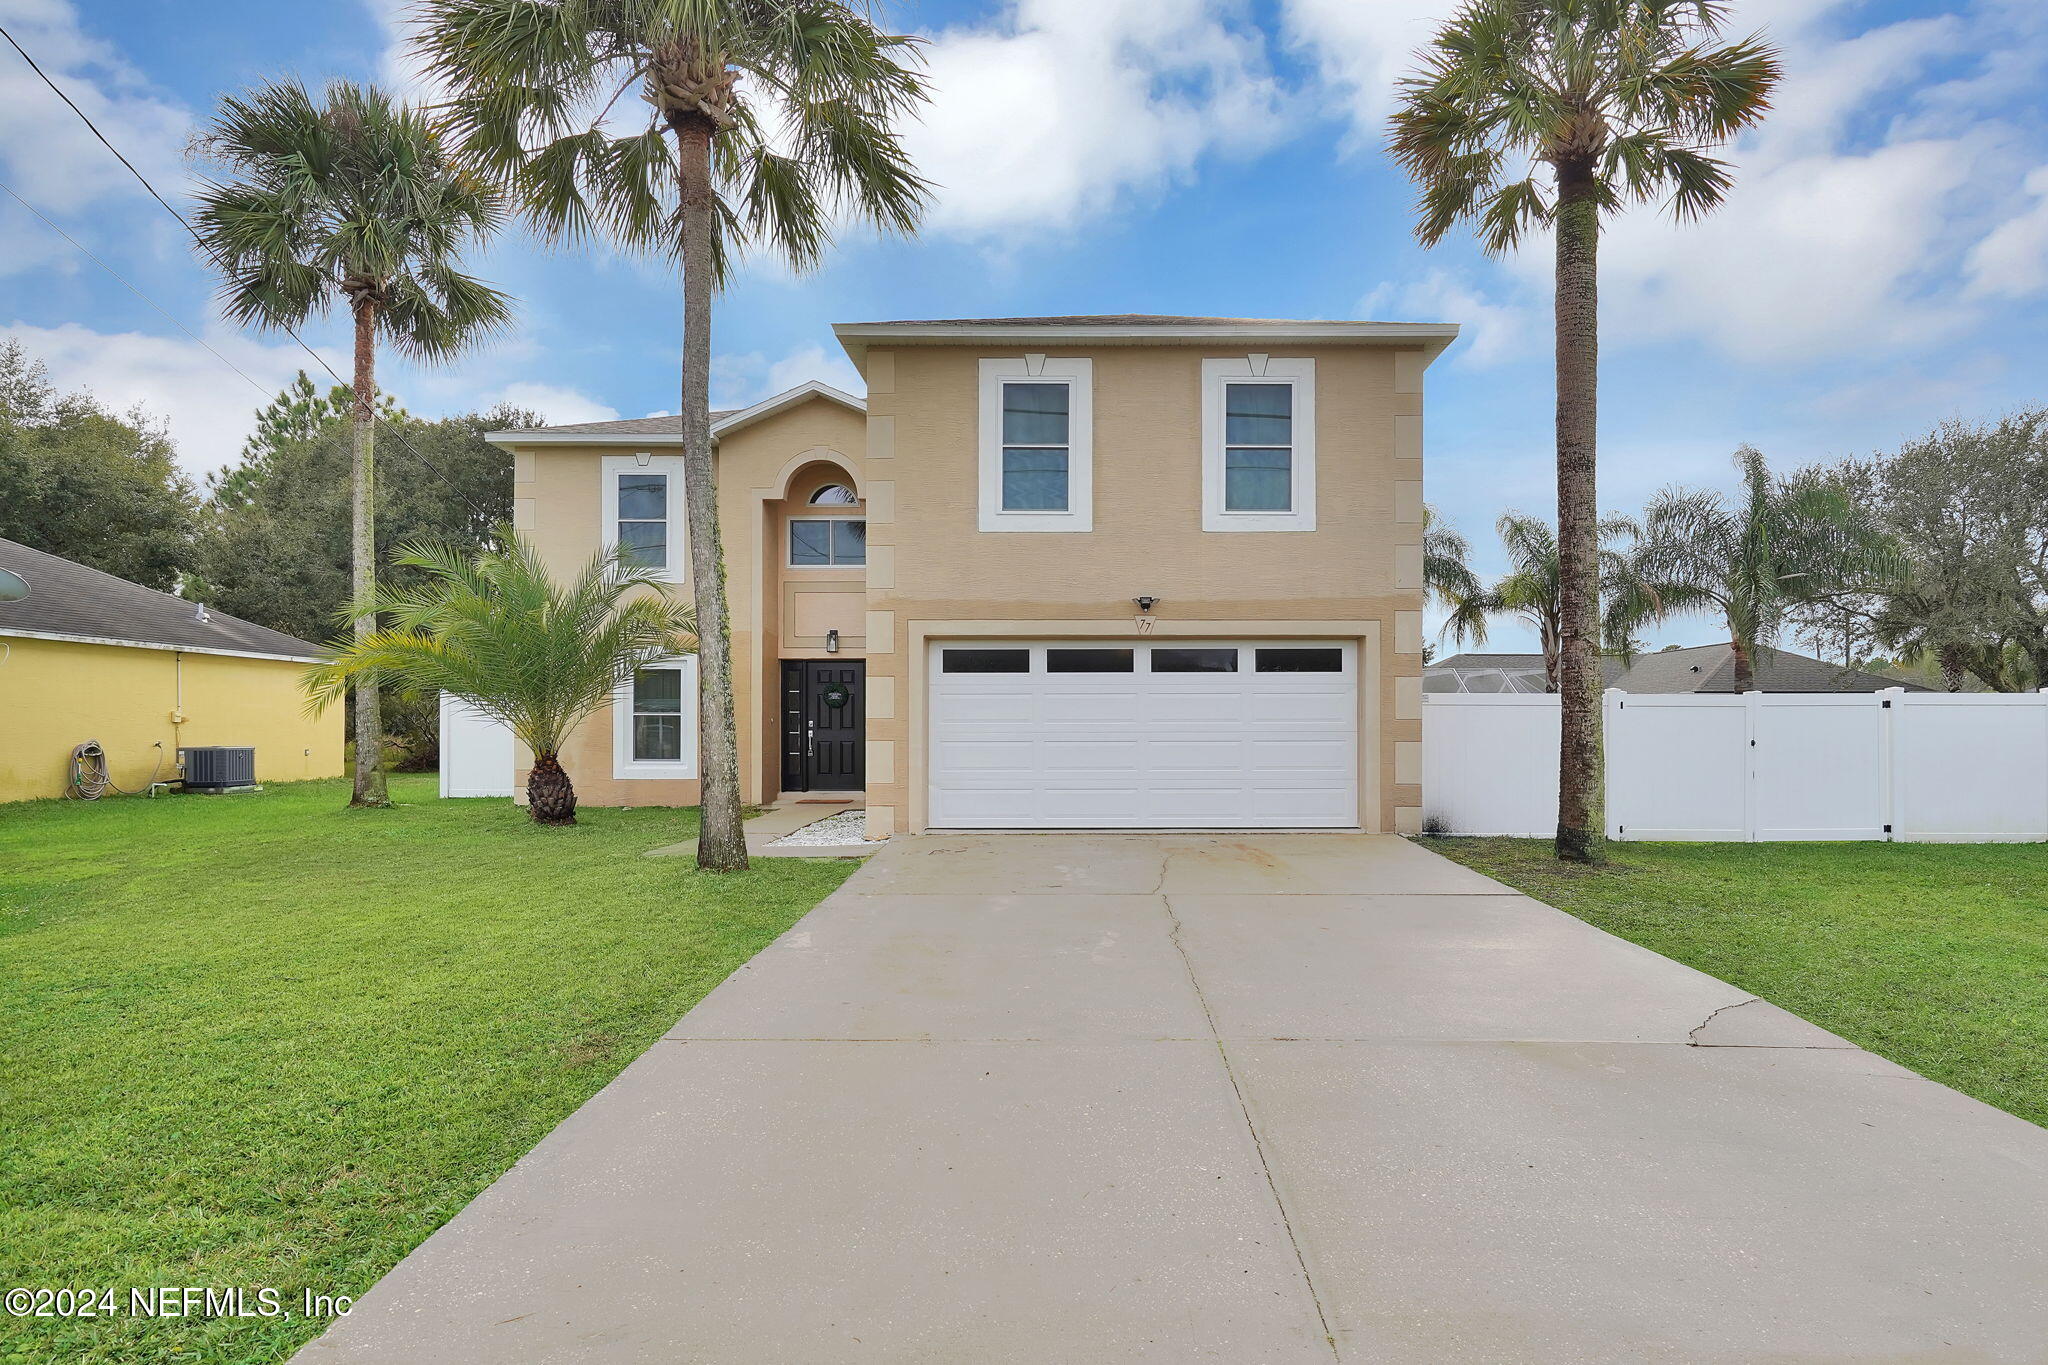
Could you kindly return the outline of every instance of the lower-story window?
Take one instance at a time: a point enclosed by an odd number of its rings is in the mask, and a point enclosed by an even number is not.
[[[697,776],[696,661],[692,655],[650,662],[619,687],[614,697],[614,774],[616,778],[693,778]]]

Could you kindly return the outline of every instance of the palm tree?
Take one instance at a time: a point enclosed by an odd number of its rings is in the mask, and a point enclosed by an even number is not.
[[[1718,205],[1732,182],[1728,165],[1708,153],[1762,117],[1780,73],[1775,49],[1755,37],[1714,47],[1727,7],[1722,0],[1469,0],[1420,55],[1421,70],[1401,81],[1402,104],[1391,121],[1391,151],[1420,187],[1418,238],[1434,246],[1460,221],[1474,220],[1489,253],[1509,253],[1534,229],[1552,228],[1555,240],[1556,446],[1561,599],[1558,648],[1562,713],[1557,856],[1585,863],[1601,858],[1602,800],[1598,641],[1600,536],[1596,481],[1597,385],[1597,248],[1602,213],[1665,196],[1678,220],[1697,219]]]
[[[1666,489],[1646,507],[1638,562],[1643,570],[1682,586],[1694,603],[1721,614],[1729,631],[1737,692],[1754,690],[1756,651],[1777,639],[1792,606],[1888,590],[1902,581],[1902,562],[1895,543],[1878,528],[1867,512],[1820,471],[1801,471],[1787,477],[1774,476],[1757,450],[1745,445],[1735,455],[1743,490],[1733,502],[1714,490]]]
[[[893,127],[927,96],[916,66],[917,40],[879,31],[859,0],[424,0],[419,40],[432,72],[452,93],[446,112],[466,157],[509,184],[542,237],[563,242],[600,235],[625,248],[675,259],[682,272],[683,339],[681,401],[690,575],[702,630],[700,716],[704,756],[699,866],[719,870],[745,869],[730,643],[707,406],[712,296],[736,247],[758,242],[800,270],[814,266],[830,244],[834,221],[851,218],[906,235],[916,228],[928,196]],[[649,110],[646,118],[625,119],[620,102],[635,90]]]
[[[1465,599],[1451,614],[1443,630],[1461,644],[1485,644],[1490,615],[1515,615],[1537,634],[1545,665],[1548,692],[1559,692],[1564,615],[1560,546],[1551,526],[1542,519],[1511,511],[1500,518],[1496,527],[1509,561],[1509,571],[1489,587]],[[1635,523],[1626,518],[1608,517],[1599,522],[1600,634],[1602,653],[1628,661],[1636,651],[1635,630],[1697,604],[1698,600],[1687,587],[1651,577],[1627,546],[1640,535]]]
[[[1445,521],[1434,506],[1425,505],[1423,511],[1423,583],[1427,599],[1455,618],[1482,594],[1481,584],[1469,567],[1470,546],[1465,537]]]
[[[393,563],[422,571],[419,585],[402,589],[385,586],[352,607],[357,616],[383,614],[390,624],[370,635],[336,642],[326,662],[309,668],[305,681],[316,710],[341,697],[351,682],[374,675],[416,690],[446,692],[505,725],[534,755],[526,786],[531,819],[545,825],[575,824],[576,796],[559,756],[568,735],[652,660],[691,651],[695,634],[693,613],[665,593],[640,591],[657,583],[657,572],[632,562],[616,550],[597,556],[568,585],[554,582],[529,542],[502,528],[503,549],[485,550],[468,559],[455,547],[424,542],[402,548]]]
[[[319,103],[298,82],[284,81],[225,98],[198,145],[226,168],[227,179],[204,183],[194,228],[201,248],[220,275],[222,307],[236,322],[289,331],[344,300],[354,323],[352,495],[352,592],[359,601],[370,597],[376,576],[375,505],[376,348],[380,339],[417,361],[445,361],[503,327],[511,316],[506,295],[456,268],[463,250],[486,239],[502,221],[501,196],[487,182],[454,166],[428,118],[377,88],[335,80]],[[372,678],[356,689],[353,806],[387,806],[378,687]],[[375,631],[376,622],[365,614],[353,623],[359,641]]]

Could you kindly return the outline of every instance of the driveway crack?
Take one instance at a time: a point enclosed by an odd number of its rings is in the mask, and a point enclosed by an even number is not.
[[[1762,1003],[1761,997],[1751,997],[1746,999],[1716,1008],[1698,1025],[1691,1029],[1688,1034],[1688,1046],[1698,1047],[1703,1046],[1718,1046],[1701,1042],[1699,1035],[1722,1014],[1749,1005]]]
[[[1243,1089],[1217,1027],[1213,1013],[1183,942],[1183,927],[1169,896],[1161,895],[1160,900],[1170,923],[1170,940],[1180,956],[1252,1142],[1277,1212],[1318,1318],[1325,1341],[1335,1359],[1341,1359],[1337,1341],[1278,1185],[1261,1136],[1252,1117]]]

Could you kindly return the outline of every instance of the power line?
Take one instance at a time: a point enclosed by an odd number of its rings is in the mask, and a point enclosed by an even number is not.
[[[248,383],[264,398],[272,397],[274,392],[247,374],[202,337],[91,251],[4,182],[0,182],[0,189],[59,236],[100,267]]]
[[[94,122],[42,68],[2,24],[0,34],[38,76],[145,189],[153,199],[181,225],[199,246],[217,265],[221,263],[192,224],[100,130]],[[456,481],[414,446],[399,427],[388,429],[398,444],[451,488],[480,520],[489,515]],[[144,300],[167,317],[171,315],[75,241],[10,189],[8,193]],[[278,328],[311,357],[339,385],[353,387],[291,327],[278,323]],[[251,383],[256,383],[202,340],[200,344]],[[200,339],[172,316],[172,322],[196,340]],[[259,391],[269,396],[270,391],[257,385]]]

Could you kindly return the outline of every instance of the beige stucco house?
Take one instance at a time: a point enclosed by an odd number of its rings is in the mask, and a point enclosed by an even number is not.
[[[1454,325],[1117,315],[844,324],[834,330],[868,386],[865,401],[816,382],[715,418],[721,520],[728,566],[744,798],[757,803],[803,791],[860,793],[875,835],[938,828],[1419,828],[1422,646],[1422,420],[1424,371],[1456,334]],[[679,419],[649,418],[494,434],[513,453],[515,522],[560,573],[574,571],[603,544],[628,543],[686,593]],[[598,805],[690,804],[698,797],[694,667],[687,657],[650,667],[564,753],[582,800]]]

